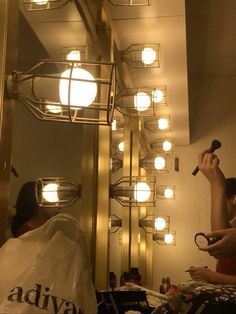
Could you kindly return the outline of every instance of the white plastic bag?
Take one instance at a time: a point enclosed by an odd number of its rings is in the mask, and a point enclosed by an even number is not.
[[[35,313],[66,314],[96,314],[97,310],[96,297],[90,274],[90,270],[83,233],[78,222],[71,216],[64,214],[59,214],[48,221],[42,226],[32,231],[26,233],[18,238],[8,240],[0,250],[0,313],[29,314]]]

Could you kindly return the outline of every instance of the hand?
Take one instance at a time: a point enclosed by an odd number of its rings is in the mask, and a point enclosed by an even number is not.
[[[206,251],[211,255],[218,259],[228,256],[236,254],[236,228],[227,228],[229,229],[224,229],[215,231],[207,234],[208,237],[218,237],[222,238],[215,243],[211,245],[204,247],[199,247],[200,250],[205,251]]]
[[[225,183],[225,179],[224,175],[219,167],[219,160],[217,156],[213,153],[209,153],[205,150],[199,155],[198,164],[199,169],[206,177],[209,181],[211,184],[216,183],[224,185]]]
[[[214,272],[206,267],[197,267],[191,266],[189,269],[189,273],[191,277],[192,278],[198,280],[203,280],[209,282],[210,282],[214,279],[211,277],[213,277],[215,272]]]

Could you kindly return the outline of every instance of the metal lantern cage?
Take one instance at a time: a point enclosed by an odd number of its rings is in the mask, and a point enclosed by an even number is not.
[[[154,177],[144,176],[134,176],[130,177],[128,176],[124,176],[120,178],[120,179],[110,186],[110,197],[115,199],[123,206],[131,206],[138,207],[142,206],[151,207],[155,206],[156,202],[156,179],[154,175]]]
[[[167,234],[157,233],[158,234],[153,234],[153,241],[154,241],[158,244],[164,246],[168,246],[170,245],[175,246],[176,244],[176,233],[177,232],[173,231]],[[166,239],[171,236],[173,240],[173,241],[169,243],[166,240]]]
[[[170,132],[171,130],[171,119],[169,115],[164,115],[160,116],[156,116],[155,119],[146,120],[144,123],[144,128],[153,133],[163,133]],[[158,123],[159,119],[167,119],[165,120],[169,123],[168,124],[167,128],[163,129],[160,128]]]
[[[122,219],[120,218],[114,214],[113,213],[110,217],[110,232],[112,233],[116,233],[122,226]]]
[[[175,186],[171,185],[158,185],[157,188],[156,192],[157,198],[162,199],[173,199],[171,200],[175,199]]]
[[[147,233],[155,234],[158,233],[168,233],[169,231],[170,221],[170,217],[168,216],[156,216],[148,215],[139,220],[139,227],[143,229]],[[165,221],[165,225],[163,229],[158,229],[157,224],[157,219],[163,219],[161,220]]]
[[[170,171],[171,167],[171,159],[169,154],[165,153],[155,153],[140,160],[140,167],[141,167],[147,171],[152,173],[155,172],[155,173],[159,172],[163,173],[167,173]]]
[[[111,125],[114,109],[115,81],[115,64],[103,62],[89,62],[71,61],[67,60],[63,61],[41,60],[27,71],[23,73],[14,72],[8,79],[7,84],[7,89],[9,97],[15,98],[22,102],[39,120],[68,122],[101,125]]]
[[[77,200],[81,197],[81,185],[74,181],[75,180],[65,179],[61,177],[46,177],[37,179],[36,188],[36,197],[38,205],[42,207],[66,207],[70,206]]]
[[[25,10],[30,12],[31,11],[40,11],[44,10],[57,9],[62,7],[72,0],[24,0],[23,2]]]

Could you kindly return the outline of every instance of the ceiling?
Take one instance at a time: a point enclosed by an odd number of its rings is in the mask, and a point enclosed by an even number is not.
[[[115,41],[119,51],[125,50],[130,44],[147,43],[160,44],[160,68],[132,68],[123,62],[122,65],[127,84],[127,87],[152,87],[165,85],[167,89],[167,105],[158,109],[158,115],[169,115],[171,120],[171,130],[164,133],[151,132],[143,128],[144,138],[148,145],[161,138],[169,138],[173,139],[175,145],[188,145],[190,141],[189,134],[189,118],[187,68],[185,2],[184,0],[151,0],[151,6],[138,6],[134,7],[126,6],[114,6],[107,0],[102,3],[109,21]],[[87,34],[84,22],[78,10],[78,0],[70,1],[62,7],[58,9],[42,11],[26,12],[22,0],[20,0],[20,7],[21,11],[31,26],[33,31],[51,58],[61,59],[62,49],[64,47],[82,46],[87,44]],[[90,9],[90,13],[94,6],[93,1],[80,1],[85,8],[86,4],[91,2],[91,6],[86,7]],[[157,118],[153,116],[140,118],[144,121]]]

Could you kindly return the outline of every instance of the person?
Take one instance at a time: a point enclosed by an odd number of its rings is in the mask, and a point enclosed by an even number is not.
[[[216,236],[221,238],[214,244],[199,248],[203,251],[207,251],[211,254],[219,259],[217,262],[216,271],[213,271],[205,267],[190,267],[189,271],[190,275],[193,279],[197,279],[204,280],[208,282],[216,284],[220,283],[223,284],[236,284],[236,256],[225,253],[221,254],[221,249],[216,249],[221,247],[227,241],[231,247],[233,244],[226,238],[231,232],[235,235],[236,229],[236,178],[227,178],[227,180],[219,166],[219,160],[215,154],[204,151],[199,156],[199,163],[198,167],[208,180],[210,184],[211,192],[211,224],[212,232],[206,235],[211,237]],[[233,254],[236,250],[236,249],[232,251]],[[210,251],[213,250],[214,254]]]
[[[47,220],[59,212],[57,208],[47,208],[39,207],[37,203],[35,191],[36,189],[36,182],[32,181],[27,181],[29,182],[24,183],[19,192],[17,198],[15,207],[16,213],[12,219],[11,228],[11,232],[14,237],[18,237],[26,232],[30,231],[44,224]]]

